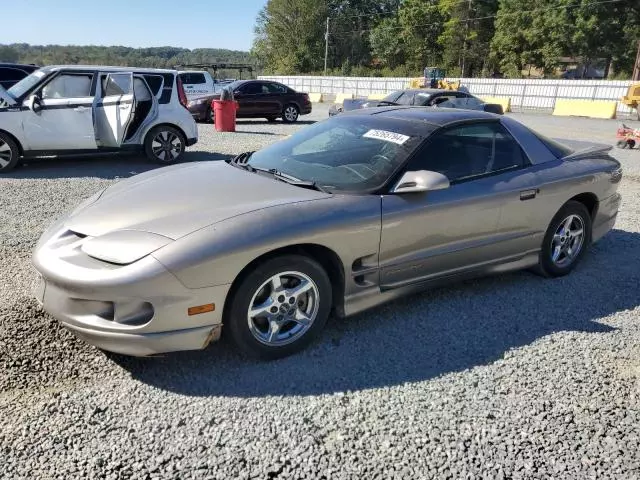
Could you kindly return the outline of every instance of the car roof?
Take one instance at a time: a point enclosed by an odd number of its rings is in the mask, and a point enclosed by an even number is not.
[[[432,94],[446,92],[455,92],[455,90],[440,89],[426,88],[411,88],[407,89],[399,89],[394,91],[394,93],[397,92],[401,91],[410,93],[414,93]]]
[[[392,106],[390,107],[375,107],[349,111],[343,113],[342,115],[356,116],[360,115],[365,116],[375,115],[376,116],[401,119],[414,122],[425,122],[440,127],[452,123],[462,121],[485,120],[496,120],[501,117],[495,114],[478,110],[470,110],[451,108],[436,108],[417,106]]]
[[[163,73],[177,73],[177,71],[173,69],[142,68],[138,67],[124,67],[114,66],[92,65],[51,65],[40,69],[48,72],[62,70],[69,70],[88,71],[86,70],[95,71],[97,70],[111,72],[125,72],[142,73],[146,72]]]
[[[37,65],[33,64],[7,63],[9,62],[0,62],[0,67],[8,67],[13,68],[11,67],[22,68],[36,69],[41,68]]]

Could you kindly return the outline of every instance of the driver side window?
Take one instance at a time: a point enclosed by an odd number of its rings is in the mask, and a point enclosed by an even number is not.
[[[438,172],[448,177],[451,183],[456,183],[504,171],[522,168],[530,164],[519,145],[499,122],[469,124],[451,128],[433,136],[417,155],[410,166],[410,170],[428,170]]]
[[[60,74],[45,85],[42,89],[40,95],[43,100],[52,99],[81,98],[91,96],[91,91],[92,75],[88,74]]]

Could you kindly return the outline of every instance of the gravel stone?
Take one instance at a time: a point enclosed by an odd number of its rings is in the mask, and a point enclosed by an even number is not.
[[[137,156],[32,161],[0,180],[0,478],[209,479],[447,479],[640,478],[640,151],[612,150],[624,166],[623,205],[614,231],[593,247],[581,265],[568,277],[548,280],[523,272],[470,281],[412,296],[342,322],[331,320],[320,340],[301,354],[276,362],[260,363],[242,358],[223,342],[200,352],[184,352],[151,359],[137,359],[104,353],[75,339],[37,306],[31,292],[35,275],[29,257],[41,232],[54,220],[102,187],[156,166]],[[237,133],[216,133],[211,125],[200,125],[200,142],[189,149],[186,161],[214,161],[279,140],[306,123],[327,117],[327,106],[317,104],[312,115],[293,125],[255,121],[239,121]],[[615,142],[616,122],[522,114],[511,114],[547,136],[583,141]]]

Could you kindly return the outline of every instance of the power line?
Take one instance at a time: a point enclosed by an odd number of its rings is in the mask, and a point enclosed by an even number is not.
[[[380,16],[390,16],[398,14],[400,10],[397,10],[393,12],[382,12],[365,14],[349,15],[334,15],[330,18],[340,18],[344,19],[353,18],[358,18]],[[463,4],[468,2],[468,0],[457,0],[457,1],[449,3],[448,7],[459,4]],[[498,2],[494,0],[474,0],[472,1],[481,3],[486,2],[496,3],[496,6]],[[437,5],[433,5],[434,8],[437,8]]]
[[[499,17],[521,15],[531,13],[537,13],[552,10],[567,9],[597,5],[615,3],[621,2],[625,0],[602,0],[588,3],[541,8],[530,10],[522,10],[515,12],[505,12],[498,14],[480,17],[469,18],[464,20],[460,19],[452,19],[458,22],[470,22],[480,20],[494,19]],[[330,34],[333,38],[343,38],[352,33],[361,33],[374,30],[374,28],[369,28],[367,29],[355,30]],[[409,25],[412,27],[424,27],[441,25],[444,22],[432,22],[434,23],[422,24]],[[401,26],[400,26],[398,27],[389,27],[394,30],[406,28]]]

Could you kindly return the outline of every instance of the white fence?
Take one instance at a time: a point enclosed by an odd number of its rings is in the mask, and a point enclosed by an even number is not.
[[[556,99],[577,99],[618,101],[618,114],[629,114],[633,111],[619,101],[625,95],[632,81],[580,80],[539,80],[527,79],[453,78],[447,80],[461,80],[461,85],[467,88],[470,93],[480,96],[511,97],[511,109],[518,110],[531,109],[550,110],[554,108]],[[284,76],[261,76],[260,79],[278,81],[300,91],[326,94],[351,93],[357,96],[385,93],[408,87],[411,78],[395,77],[390,78],[380,77]]]

